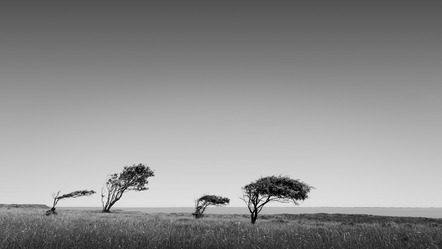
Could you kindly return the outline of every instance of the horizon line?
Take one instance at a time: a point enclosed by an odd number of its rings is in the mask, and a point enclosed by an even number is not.
[[[361,206],[301,206],[291,206],[287,207],[269,206],[265,208],[442,208],[442,206],[439,207],[435,206],[422,207],[416,206]],[[196,208],[192,206],[120,206],[118,207],[113,207],[117,209],[120,208]],[[57,207],[70,208],[101,208],[103,207],[97,206],[59,206]],[[213,206],[210,208],[248,208],[245,206]]]

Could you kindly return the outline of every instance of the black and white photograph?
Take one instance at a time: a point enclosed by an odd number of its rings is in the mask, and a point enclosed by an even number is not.
[[[353,248],[442,248],[442,1],[432,1],[96,1],[4,1],[0,8],[0,248]]]

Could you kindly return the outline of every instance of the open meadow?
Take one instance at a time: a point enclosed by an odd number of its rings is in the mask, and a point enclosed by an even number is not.
[[[310,248],[442,248],[442,219],[374,216],[370,215],[314,214],[288,214],[260,215],[256,224],[252,226],[248,215],[210,214],[201,219],[195,219],[188,213],[174,213],[170,214],[133,212],[115,210],[111,213],[102,213],[98,210],[60,210],[58,215],[44,216],[46,210],[42,207],[10,207],[0,207],[0,248]]]

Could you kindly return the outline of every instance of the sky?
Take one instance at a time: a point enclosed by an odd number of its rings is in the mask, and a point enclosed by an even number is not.
[[[59,206],[101,206],[100,192],[108,174],[121,172],[124,166],[142,163],[155,170],[155,177],[150,179],[147,191],[125,193],[115,207],[191,207],[202,194],[222,195],[231,199],[230,206],[246,207],[241,199],[243,186],[263,176],[278,175],[290,176],[315,187],[301,206],[308,207],[442,207],[442,128],[442,4],[437,1],[346,1],[307,1],[300,3],[292,1],[251,2],[231,1],[178,1],[70,2],[12,1],[0,7],[0,162],[1,168],[0,203],[35,203],[51,205],[53,192],[69,193],[76,190],[91,189],[99,193],[92,196],[59,201]]]

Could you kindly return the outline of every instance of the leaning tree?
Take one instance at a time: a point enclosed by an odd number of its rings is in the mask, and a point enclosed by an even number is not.
[[[55,195],[55,193],[52,195],[53,199],[54,199],[52,208],[51,209],[46,211],[46,215],[57,214],[55,206],[56,206],[59,200],[69,198],[75,198],[83,196],[88,196],[93,194],[96,193],[94,190],[79,190],[77,191],[76,191],[66,194],[60,196],[60,192],[62,191],[58,191]]]
[[[214,206],[221,206],[229,204],[230,200],[230,199],[225,197],[213,195],[203,195],[195,201],[195,212],[191,214],[196,218],[200,218],[204,216],[203,213],[207,207],[211,205]]]
[[[243,195],[241,199],[246,203],[251,214],[251,223],[255,224],[259,213],[266,204],[273,201],[284,203],[294,202],[295,205],[299,205],[297,201],[301,200],[302,201],[308,198],[308,194],[313,187],[298,180],[292,179],[286,176],[269,176],[267,177],[263,177],[243,187]]]
[[[110,212],[110,208],[122,197],[123,193],[130,190],[141,191],[147,190],[148,178],[154,176],[154,172],[147,166],[141,164],[130,166],[125,166],[122,172],[113,174],[108,177],[105,184],[102,189],[101,200],[102,202],[103,212]]]

